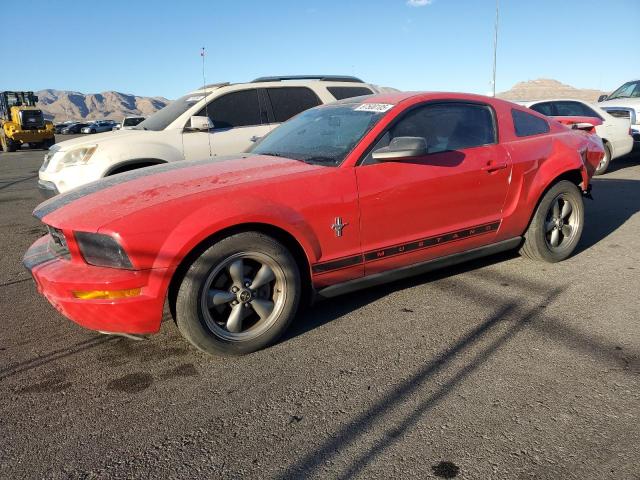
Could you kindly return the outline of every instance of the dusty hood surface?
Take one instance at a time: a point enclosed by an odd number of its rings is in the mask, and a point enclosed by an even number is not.
[[[224,159],[217,158],[197,161],[182,161],[135,170],[105,178],[54,197],[35,208],[34,215],[48,225],[85,231],[97,231],[102,225],[137,211],[163,203],[198,194],[234,188],[248,183],[277,182],[279,177],[327,168],[318,166],[309,165],[299,161],[260,155],[246,154]]]

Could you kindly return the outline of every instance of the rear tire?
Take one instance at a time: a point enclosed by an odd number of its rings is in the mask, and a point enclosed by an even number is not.
[[[42,143],[42,148],[46,150],[47,150],[52,146],[55,144],[55,137],[52,137],[54,138],[44,140]]]
[[[604,174],[607,170],[611,161],[612,154],[609,144],[605,142],[603,145],[605,153],[604,157],[598,165],[594,173],[595,176]]]
[[[524,243],[520,250],[520,254],[533,260],[554,263],[564,260],[570,256],[579,242],[584,226],[584,207],[581,193],[574,183],[564,180],[552,186],[544,195],[538,206],[526,233]]]
[[[272,238],[257,232],[247,232],[230,236],[211,246],[194,261],[187,271],[178,290],[175,306],[176,323],[182,335],[195,347],[208,354],[239,355],[250,353],[272,344],[285,332],[295,316],[300,300],[302,289],[299,268],[291,253],[281,244]]]

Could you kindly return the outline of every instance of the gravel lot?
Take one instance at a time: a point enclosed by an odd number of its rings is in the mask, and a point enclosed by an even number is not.
[[[45,231],[30,212],[39,203],[36,182],[43,151],[24,151],[0,156],[0,287],[0,478],[311,478],[640,479],[640,154],[612,162],[611,172],[594,181],[594,201],[587,201],[587,223],[578,254],[560,265],[536,264],[509,254],[343,297],[319,305],[302,315],[288,337],[272,348],[238,359],[209,358],[185,344],[168,318],[159,334],[141,342],[106,336],[82,329],[61,316],[38,294],[21,261],[25,249]]]

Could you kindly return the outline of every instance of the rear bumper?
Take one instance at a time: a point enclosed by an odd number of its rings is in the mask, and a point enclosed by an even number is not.
[[[49,239],[48,235],[38,240],[29,248],[23,260],[24,266],[31,272],[39,292],[63,315],[83,327],[94,330],[113,333],[130,333],[145,334],[157,332],[160,327],[166,289],[165,269],[136,271],[99,267],[53,255],[48,247]],[[73,296],[74,291],[113,290],[126,290],[140,288],[141,292],[138,296],[118,299],[80,299]]]

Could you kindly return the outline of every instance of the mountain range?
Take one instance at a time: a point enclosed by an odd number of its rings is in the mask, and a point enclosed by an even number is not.
[[[93,94],[85,94],[74,91],[48,89],[35,92],[39,97],[38,105],[44,113],[46,118],[53,121],[111,119],[119,121],[126,115],[138,115],[147,116],[166,106],[171,101],[163,97],[144,97],[112,91]],[[498,97],[510,100],[537,100],[553,98],[574,98],[593,102],[597,101],[598,96],[607,93],[593,89],[579,89],[552,79],[537,79],[517,83],[510,90],[496,94]],[[384,86],[383,90],[394,91],[394,89]]]
[[[521,101],[530,101],[557,98],[567,98],[578,99],[590,102],[596,102],[599,96],[608,93],[599,90],[591,89],[579,89],[552,79],[542,79],[532,80],[516,83],[510,90],[496,94],[496,96],[503,99]]]
[[[56,122],[71,120],[86,120],[109,119],[120,121],[125,115],[138,115],[147,116],[166,106],[171,101],[162,97],[144,97],[112,91],[93,94],[85,94],[73,91],[48,89],[35,92],[39,97],[38,106],[43,112],[46,119]]]

